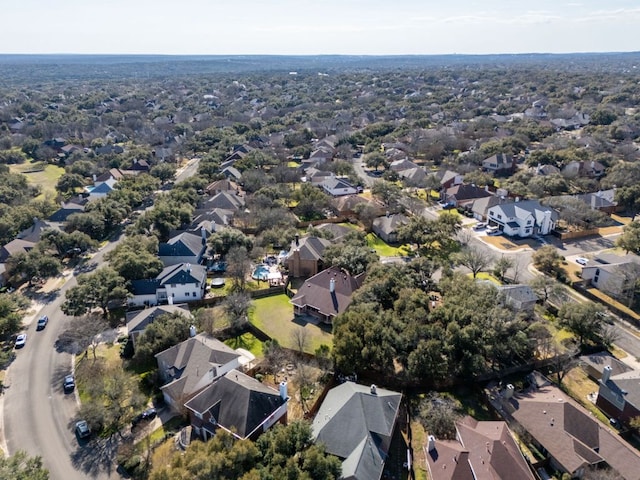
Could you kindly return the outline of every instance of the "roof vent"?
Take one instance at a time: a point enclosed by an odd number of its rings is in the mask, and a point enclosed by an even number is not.
[[[377,387],[374,383],[373,385],[372,383],[370,391],[372,393],[370,394],[376,395],[377,393]]]

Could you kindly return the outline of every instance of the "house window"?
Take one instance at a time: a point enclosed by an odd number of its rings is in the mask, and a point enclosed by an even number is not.
[[[188,297],[190,296],[190,293],[189,292],[185,292],[185,296]]]
[[[171,288],[176,288],[176,284],[171,284]]]
[[[502,215],[500,214],[498,214],[497,217],[498,219],[502,219]]]
[[[527,222],[527,225],[529,225],[533,222],[532,221],[530,218]]]
[[[197,297],[196,292],[192,292],[192,295],[195,299],[196,295]]]

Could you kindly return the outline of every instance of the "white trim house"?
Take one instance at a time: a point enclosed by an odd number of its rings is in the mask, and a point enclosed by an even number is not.
[[[532,200],[527,201],[523,201],[499,204],[488,209],[487,218],[490,225],[497,226],[505,234],[510,236],[527,237],[538,234],[543,235],[549,234],[555,227],[559,217],[558,212],[550,207],[542,206],[538,201]]]
[[[135,280],[131,282],[133,296],[128,300],[129,306],[151,306],[161,304],[174,304],[200,300],[204,297],[206,285],[206,268],[201,265],[192,265],[188,263],[182,263],[177,265],[167,266],[155,279],[145,280]]]

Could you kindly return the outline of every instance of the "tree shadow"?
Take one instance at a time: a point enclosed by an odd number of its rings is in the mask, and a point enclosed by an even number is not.
[[[76,451],[71,454],[71,458],[73,466],[84,473],[88,476],[94,477],[102,473],[106,473],[110,475],[115,472],[121,473],[117,467],[116,461],[119,444],[115,435],[107,438],[97,438],[95,437],[85,440],[77,438],[78,442],[78,447]]]

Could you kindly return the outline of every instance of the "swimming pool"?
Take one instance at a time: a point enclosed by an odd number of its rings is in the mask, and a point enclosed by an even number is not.
[[[252,278],[258,280],[268,280],[269,268],[267,265],[261,264],[256,266],[252,274]]]

